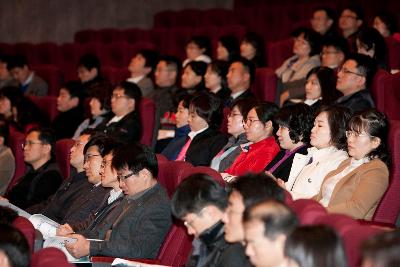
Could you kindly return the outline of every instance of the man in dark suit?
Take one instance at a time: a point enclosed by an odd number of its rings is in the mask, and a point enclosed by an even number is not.
[[[76,238],[77,242],[70,244],[66,244],[66,248],[74,257],[79,258],[88,255],[102,255],[116,257],[141,258],[155,258],[162,243],[171,225],[171,216],[168,196],[165,190],[158,184],[156,179],[158,171],[157,160],[155,154],[146,147],[136,143],[132,143],[115,151],[112,161],[112,167],[117,171],[120,187],[125,195],[125,197],[117,207],[99,223],[96,229],[96,236],[89,236],[92,238],[97,238],[105,240],[101,242],[91,241],[87,240],[84,236],[76,234],[71,235],[72,238]]]

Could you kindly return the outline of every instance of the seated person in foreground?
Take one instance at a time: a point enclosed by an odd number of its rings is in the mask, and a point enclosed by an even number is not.
[[[170,203],[166,192],[157,181],[158,168],[156,156],[146,147],[136,143],[132,143],[116,150],[112,162],[112,166],[117,172],[120,186],[125,196],[119,205],[99,223],[97,230],[97,236],[89,236],[85,237],[77,234],[72,234],[71,237],[77,239],[76,243],[66,245],[67,250],[76,258],[87,256],[99,255],[128,258],[155,258],[162,243],[171,225]],[[90,241],[85,238],[103,239],[103,242]]]
[[[24,234],[19,230],[10,225],[6,224],[0,224],[0,265],[3,267],[26,267],[30,266],[30,256],[31,254],[29,245],[27,240]]]
[[[379,202],[388,187],[389,181],[389,177],[388,164],[390,155],[387,148],[388,123],[383,114],[377,111],[372,109],[353,116],[349,123],[347,134],[348,151],[350,158],[342,162],[337,169],[329,173],[324,179],[319,194],[315,197],[329,212],[338,213],[342,213],[357,219],[362,219],[371,220]]]
[[[244,253],[243,247],[239,242],[233,243],[226,242],[224,238],[224,225],[222,221],[227,204],[227,193],[223,187],[210,177],[204,174],[194,174],[185,179],[178,187],[175,192],[172,199],[172,212],[175,217],[183,221],[189,234],[194,236],[192,253],[185,267],[192,267],[240,266],[240,267],[248,265],[248,261]]]

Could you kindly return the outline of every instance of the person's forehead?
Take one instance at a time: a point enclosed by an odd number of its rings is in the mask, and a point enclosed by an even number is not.
[[[343,65],[343,67],[345,67],[349,69],[356,69],[357,66],[357,62],[351,59],[348,60],[347,59]]]
[[[323,50],[334,50],[336,52],[341,51],[339,50],[334,46],[332,45],[324,45],[323,48]]]
[[[39,132],[35,131],[33,131],[29,133],[26,138],[28,140],[38,140],[39,138]]]
[[[99,151],[98,147],[96,145],[92,145],[94,146],[90,146],[87,150],[87,153],[94,153],[92,152],[98,153]]]
[[[113,93],[122,94],[124,94],[125,90],[124,89],[120,87],[116,87],[113,91]]]
[[[258,239],[262,238],[264,235],[263,236],[264,230],[264,226],[261,221],[257,219],[254,219],[250,221],[245,223],[244,226],[246,233],[246,239],[252,239],[250,240]]]
[[[313,15],[315,16],[313,17],[318,17],[323,18],[327,17],[327,15],[325,11],[323,10],[316,10]]]
[[[70,92],[65,88],[61,88],[59,94],[62,95],[70,95]]]
[[[114,154],[110,153],[106,155],[105,155],[103,159],[105,161],[107,161],[112,160],[113,156],[113,155]]]
[[[233,70],[242,70],[243,68],[243,64],[239,62],[235,62],[231,64],[230,69]]]
[[[349,15],[356,16],[356,13],[348,9],[345,9],[342,13],[342,15]]]

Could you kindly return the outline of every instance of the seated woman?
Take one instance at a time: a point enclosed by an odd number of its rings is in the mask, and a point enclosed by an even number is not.
[[[5,119],[0,119],[0,195],[4,195],[11,180],[14,174],[15,168],[15,159],[13,154],[11,150],[8,146],[9,130],[8,124]]]
[[[213,157],[222,149],[227,142],[227,136],[220,133],[217,129],[219,129],[221,121],[221,104],[219,99],[215,96],[206,92],[202,92],[195,96],[192,100],[189,107],[189,116],[188,121],[191,131],[188,135],[186,142],[178,154],[176,160],[181,161],[183,160],[188,162],[195,166],[209,166]]]
[[[350,216],[356,219],[362,219],[371,220],[377,206],[388,186],[389,180],[389,173],[388,169],[389,159],[389,155],[386,142],[388,133],[388,123],[383,114],[373,109],[371,109],[354,116],[351,119],[346,133],[347,137],[348,151],[350,158],[342,162],[337,169],[331,172],[325,177],[320,190],[315,199],[325,206],[329,212],[342,213]]]
[[[231,92],[227,86],[227,80],[226,76],[227,76],[229,66],[227,62],[221,61],[214,61],[208,65],[206,73],[204,77],[205,79],[205,85],[209,92],[214,94],[220,98],[223,104],[230,97]]]
[[[286,182],[291,177],[299,173],[292,173],[291,168],[295,155],[306,155],[309,141],[310,134],[314,118],[312,109],[307,105],[300,103],[294,105],[282,108],[274,117],[275,124],[280,125],[276,133],[281,150],[271,162],[266,166],[265,170],[275,176]]]
[[[253,32],[248,32],[243,38],[241,41],[240,46],[240,55],[245,58],[253,62],[256,67],[264,67],[265,65],[265,47],[263,38],[257,34]]]
[[[89,104],[91,117],[86,119],[79,125],[74,134],[73,139],[77,139],[85,129],[93,129],[97,127],[101,123],[105,120],[111,119],[112,113],[109,111],[111,110],[110,103],[110,97],[112,90],[112,86],[108,83],[98,83],[93,86],[89,96],[90,100]]]
[[[194,94],[205,90],[205,85],[204,76],[206,73],[207,68],[207,64],[203,62],[197,61],[191,61],[184,67],[181,78],[181,87],[189,94]]]
[[[378,30],[381,35],[385,38],[390,37],[398,31],[396,19],[394,15],[389,13],[383,12],[379,12],[374,18],[373,23],[373,27]]]
[[[186,54],[187,58],[184,60],[182,66],[185,67],[189,62],[194,61],[199,61],[203,62],[207,64],[211,62],[211,45],[210,41],[207,37],[203,36],[193,36],[188,42],[186,46]]]
[[[212,168],[219,172],[223,172],[232,165],[232,164],[242,151],[242,147],[250,144],[246,137],[245,131],[243,123],[243,118],[247,117],[249,110],[253,108],[257,104],[251,99],[239,99],[233,103],[233,107],[231,111],[228,115],[228,119],[227,128],[228,133],[232,135],[229,139],[227,144],[224,147],[213,159],[211,163],[211,168]]]
[[[357,51],[360,54],[367,55],[376,60],[379,67],[383,69],[388,69],[387,62],[388,64],[387,52],[387,48],[384,37],[379,33],[379,31],[374,28],[364,28],[358,32],[356,39]]]
[[[299,28],[293,32],[292,36],[294,37],[293,51],[294,55],[285,61],[275,72],[279,79],[280,95],[280,104],[282,105],[287,99],[298,98],[302,98],[305,93],[304,86],[307,73],[313,68],[320,65],[320,57],[319,59],[321,37],[318,33],[306,28]]]
[[[237,38],[234,36],[228,35],[224,35],[226,36],[222,36],[218,39],[217,48],[217,60],[229,62],[232,62],[232,60],[237,58],[240,54],[239,42]]]
[[[268,102],[264,102],[257,105],[249,111],[246,118],[243,122],[247,139],[253,144],[243,147],[241,153],[229,168],[224,172],[229,175],[223,174],[227,181],[230,180],[229,176],[236,176],[243,175],[249,172],[256,173],[262,171],[279,152],[279,147],[273,134],[273,124],[272,120],[274,115],[278,112],[278,108],[275,104]]]
[[[177,157],[180,151],[186,142],[187,136],[191,130],[188,124],[189,112],[189,107],[192,96],[186,94],[179,103],[177,110],[175,114],[176,126],[174,136],[168,143],[161,153],[165,156],[170,160],[175,160]],[[166,142],[161,140],[160,140],[162,142]]]
[[[323,179],[327,174],[338,167],[340,163],[347,159],[348,155],[346,151],[346,139],[345,132],[346,126],[350,118],[350,113],[348,109],[336,106],[328,106],[320,108],[314,121],[314,126],[311,131],[310,143],[313,147],[308,149],[308,153],[306,156],[300,155],[296,155],[292,165],[291,172],[300,174],[292,176],[285,184],[286,188],[291,194],[293,199],[310,198],[317,194],[320,190]]]

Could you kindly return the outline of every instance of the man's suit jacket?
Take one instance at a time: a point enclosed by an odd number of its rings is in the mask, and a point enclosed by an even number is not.
[[[102,239],[107,238],[106,241],[100,242],[90,241],[90,255],[102,255],[115,257],[136,258],[155,258],[162,243],[171,225],[171,218],[170,205],[167,193],[159,184],[157,184],[136,199],[127,197],[104,220],[106,224],[111,224],[111,227],[99,229],[99,234],[98,238]],[[111,230],[111,234],[108,234],[109,230]]]
[[[335,186],[330,199],[327,209],[329,212],[346,214],[356,219],[362,219],[371,220],[372,217],[380,200],[388,187],[389,179],[389,174],[387,166],[380,159],[374,159],[366,163],[365,163],[355,169],[342,178]],[[341,163],[337,169],[329,173],[324,180],[318,195],[314,197],[319,202],[322,198],[322,191],[328,180],[343,171],[350,164],[351,160],[350,158]]]
[[[27,89],[24,94],[27,95],[42,96],[46,96],[48,93],[48,86],[46,82],[41,78],[35,74],[34,74],[33,78]]]
[[[139,141],[141,137],[141,126],[140,119],[136,111],[132,111],[123,117],[120,121],[112,123],[108,125],[107,124],[109,120],[104,122],[99,125],[96,129],[103,131],[109,136],[112,137],[121,142],[128,143]]]
[[[145,76],[144,78],[140,80],[137,84],[140,89],[141,89],[142,95],[144,97],[149,97],[152,92],[154,91],[154,87],[153,82],[149,77]]]

